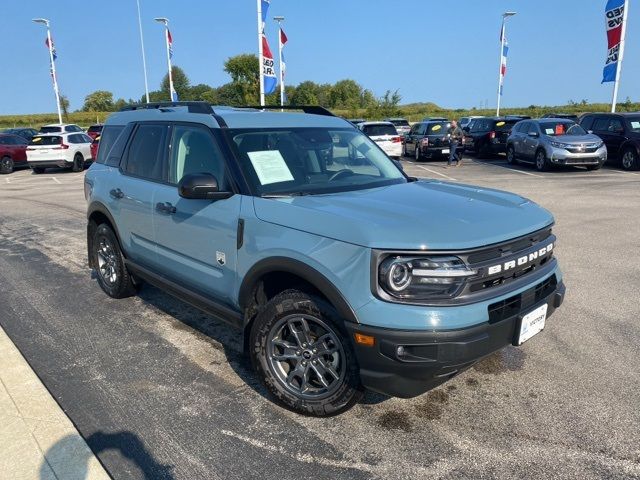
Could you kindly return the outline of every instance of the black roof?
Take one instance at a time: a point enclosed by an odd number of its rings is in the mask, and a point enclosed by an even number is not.
[[[612,115],[626,117],[632,116],[636,116],[640,115],[640,112],[617,112],[613,113],[609,112],[588,112],[583,115],[583,116],[590,115],[599,116]]]

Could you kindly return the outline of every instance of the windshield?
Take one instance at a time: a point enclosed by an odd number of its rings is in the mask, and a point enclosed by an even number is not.
[[[61,127],[51,126],[44,126],[40,128],[39,132],[42,133],[57,133],[61,132]]]
[[[261,195],[293,194],[297,195],[330,193],[371,188],[406,182],[406,178],[391,160],[363,133],[353,129],[289,128],[274,129],[229,129],[228,133],[245,175],[257,193]]]
[[[388,124],[375,124],[373,125],[364,125],[362,128],[364,133],[370,136],[382,136],[386,135],[397,136],[397,131],[394,125]]]
[[[548,136],[571,135],[579,136],[583,135],[587,135],[587,132],[579,125],[573,122],[568,121],[568,122],[540,122],[540,128],[543,134]]]
[[[53,145],[60,145],[62,142],[62,137],[58,136],[48,136],[50,135],[42,136],[38,135],[33,137],[29,145],[40,145],[44,146]]]
[[[628,125],[630,130],[636,133],[640,133],[640,116],[636,116],[632,117],[627,117],[627,119]]]

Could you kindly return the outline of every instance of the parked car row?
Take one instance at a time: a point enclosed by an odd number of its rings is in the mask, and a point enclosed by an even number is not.
[[[35,174],[42,173],[47,167],[57,167],[68,168],[74,171],[82,171],[86,163],[96,158],[99,139],[102,128],[101,124],[92,125],[86,133],[82,128],[74,124],[52,124],[43,126],[38,130],[27,128],[12,128],[0,133],[0,174],[10,174],[17,168],[31,168]]]

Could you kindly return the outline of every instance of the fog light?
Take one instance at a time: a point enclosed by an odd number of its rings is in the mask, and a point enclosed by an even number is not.
[[[404,346],[398,346],[396,350],[396,352],[397,356],[401,357],[405,355],[406,352]]]

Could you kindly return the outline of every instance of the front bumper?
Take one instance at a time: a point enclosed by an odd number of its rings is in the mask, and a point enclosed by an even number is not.
[[[361,381],[366,388],[391,396],[410,398],[421,394],[443,383],[492,353],[516,342],[522,316],[544,304],[548,305],[547,318],[563,303],[566,288],[561,279],[554,275],[516,295],[489,305],[489,321],[481,324],[454,330],[431,331],[397,330],[351,323],[346,325],[352,338],[357,333],[373,336],[376,344],[372,347],[355,344],[356,355],[360,366]]]
[[[552,147],[550,152],[547,152],[549,159],[553,164],[562,165],[586,165],[584,166],[603,164],[607,161],[607,150],[605,145],[594,152],[588,153],[573,153],[566,150]]]

